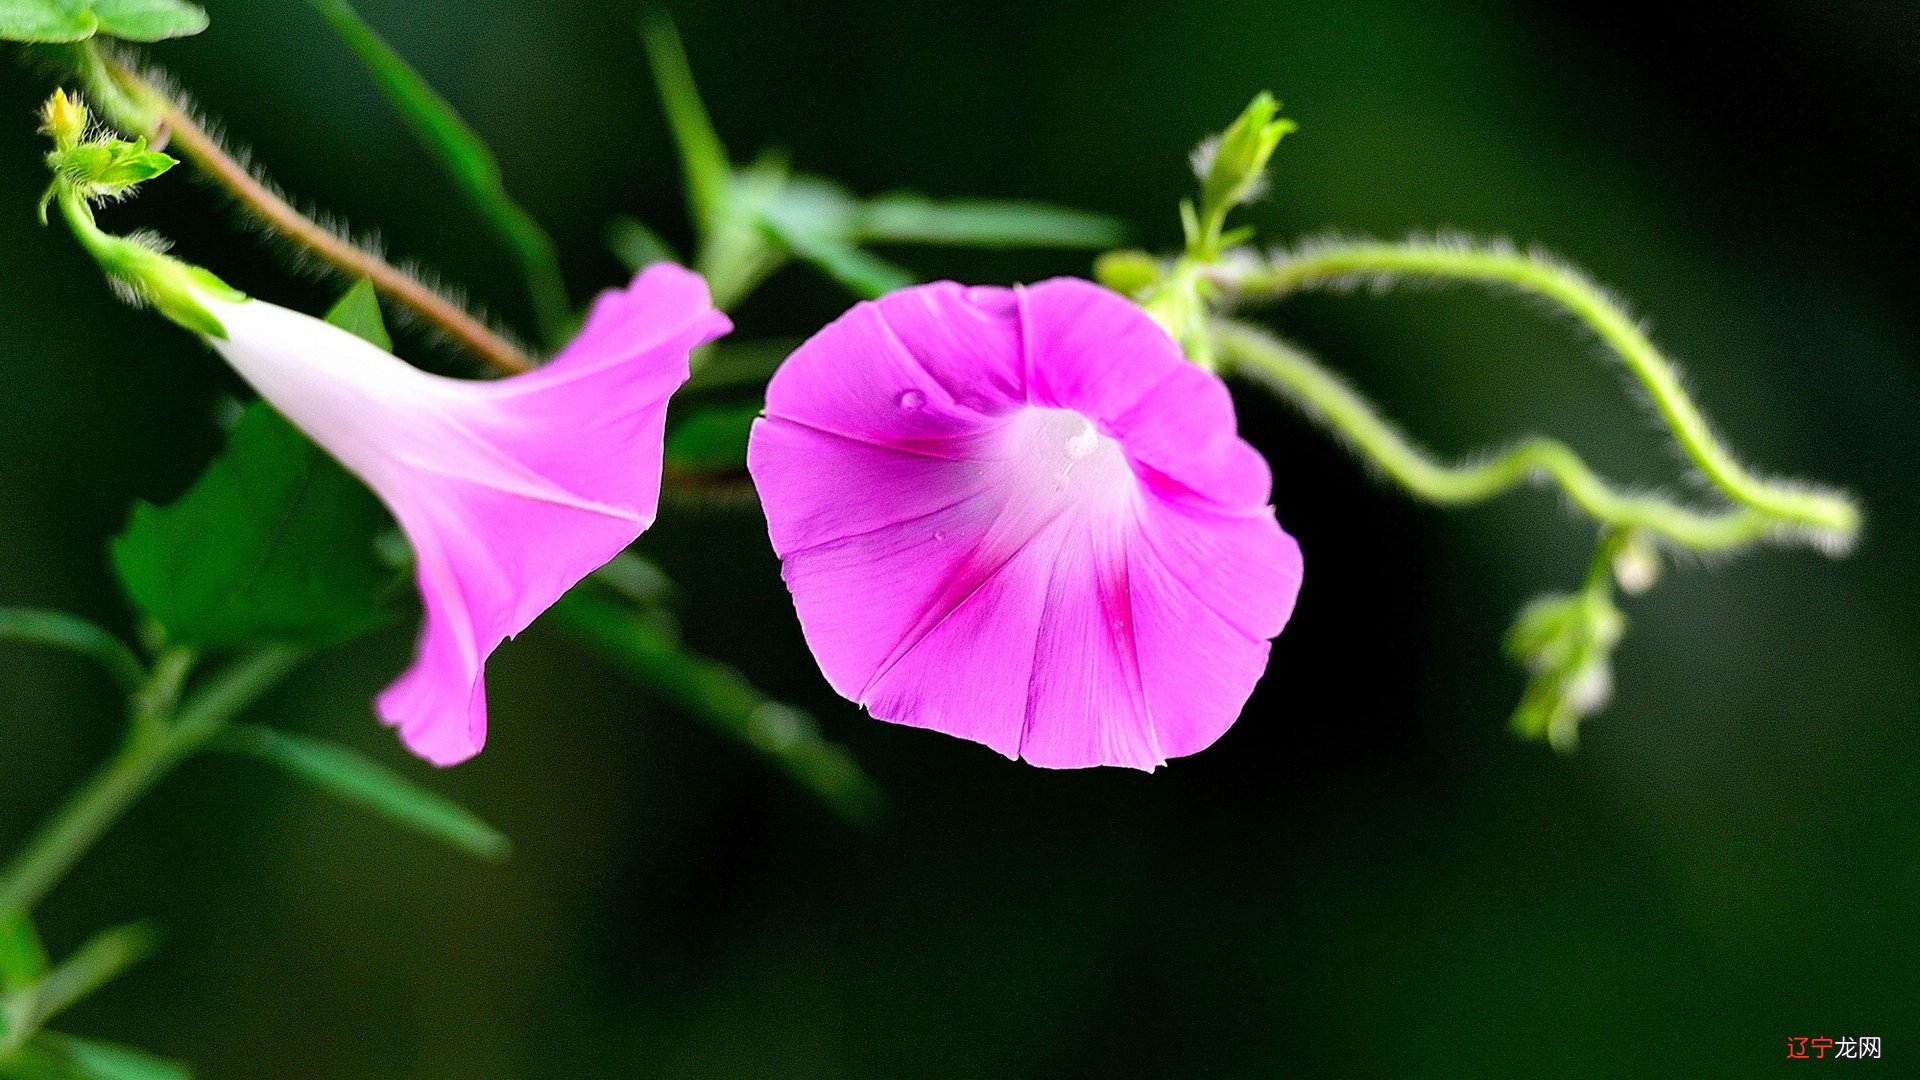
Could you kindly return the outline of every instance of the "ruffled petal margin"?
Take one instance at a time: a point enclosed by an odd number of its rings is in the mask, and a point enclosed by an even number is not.
[[[805,635],[831,686],[881,719],[948,732],[1048,768],[1107,764],[1149,769],[1208,746],[1232,724],[1267,664],[1269,643],[1290,617],[1301,580],[1301,554],[1266,504],[1272,481],[1264,460],[1235,433],[1232,403],[1221,381],[1187,363],[1165,333],[1129,301],[1089,283],[1062,278],[1024,289],[965,288],[948,282],[908,289],[855,308],[804,344],[776,375],[749,447],[749,462]]]

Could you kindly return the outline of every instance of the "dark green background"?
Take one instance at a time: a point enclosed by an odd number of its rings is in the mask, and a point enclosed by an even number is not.
[[[1566,761],[1503,730],[1521,686],[1497,642],[1524,599],[1577,581],[1591,537],[1543,492],[1446,515],[1382,489],[1284,409],[1242,392],[1243,428],[1273,459],[1279,514],[1307,551],[1304,598],[1243,721],[1214,748],[1157,774],[1039,772],[958,741],[872,722],[830,697],[801,644],[756,512],[677,504],[644,544],[688,584],[690,639],[820,714],[886,787],[893,811],[879,830],[851,829],[760,762],[635,690],[538,626],[492,663],[493,740],[478,761],[439,776],[406,760],[366,706],[410,649],[405,626],[316,663],[260,710],[274,722],[351,741],[456,795],[514,835],[520,851],[504,869],[474,864],[238,761],[194,762],[113,834],[43,911],[57,948],[108,922],[151,915],[170,933],[162,956],[82,1008],[68,1026],[196,1061],[208,1077],[1755,1076],[1783,1068],[1904,1073],[1920,1064],[1920,546],[1915,183],[1920,171],[1920,9],[1907,2],[1756,0],[1661,5],[1218,0],[917,4],[730,0],[675,8],[718,122],[740,156],[771,144],[859,189],[1049,198],[1124,215],[1151,244],[1171,244],[1189,145],[1269,87],[1302,125],[1279,152],[1272,197],[1251,214],[1268,239],[1450,227],[1547,245],[1633,299],[1737,449],[1764,469],[1850,485],[1868,508],[1865,540],[1847,561],[1778,550],[1680,567],[1629,611],[1617,699]],[[213,404],[238,384],[183,333],[116,304],[67,237],[31,222],[43,178],[31,112],[47,83],[16,64],[0,75],[0,330],[0,602],[65,606],[124,627],[101,550],[136,498],[172,498],[219,444]],[[366,0],[361,9],[498,148],[510,186],[561,240],[579,297],[618,276],[598,237],[609,215],[633,211],[684,241],[674,166],[625,4]],[[381,233],[514,321],[525,315],[508,267],[317,18],[297,0],[212,0],[208,34],[151,50],[298,197]],[[1539,431],[1567,436],[1611,476],[1666,483],[1677,460],[1565,321],[1501,296],[1423,291],[1300,301],[1272,316],[1352,375],[1420,436],[1453,453]],[[117,737],[109,688],[77,660],[0,653],[0,841],[15,844]],[[185,253],[265,298],[317,308],[338,286],[301,278],[182,172],[107,220],[165,229]],[[742,334],[805,334],[846,302],[804,271],[788,271],[740,312]],[[906,252],[916,272],[1003,281],[1085,270],[1083,257],[966,257]],[[1883,1063],[1782,1063],[1788,1035],[1881,1035]]]

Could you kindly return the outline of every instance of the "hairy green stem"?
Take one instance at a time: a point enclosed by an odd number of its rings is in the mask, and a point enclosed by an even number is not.
[[[520,267],[540,329],[550,348],[560,348],[578,328],[567,293],[555,244],[533,217],[509,196],[494,155],[443,98],[374,31],[344,0],[311,0],[314,6],[359,58],[427,152],[434,157],[479,214],[480,220],[496,233]]]
[[[1210,335],[1226,368],[1264,384],[1331,429],[1390,477],[1419,498],[1441,504],[1471,504],[1488,500],[1541,475],[1553,479],[1575,505],[1602,524],[1646,532],[1695,550],[1723,550],[1752,543],[1778,530],[1780,524],[1767,514],[1745,508],[1717,512],[1697,511],[1658,497],[1621,494],[1599,477],[1564,442],[1534,437],[1496,456],[1475,462],[1445,464],[1405,437],[1351,386],[1293,345],[1253,326],[1218,318],[1210,323]]]
[[[310,219],[250,171],[197,122],[183,104],[132,69],[102,56],[90,40],[74,46],[74,65],[93,100],[115,126],[133,134],[168,140],[168,145],[274,233],[287,238],[350,278],[367,278],[383,296],[398,303],[503,374],[516,374],[535,366],[532,357],[463,308],[416,277]]]
[[[1705,476],[1731,500],[1782,528],[1804,530],[1830,549],[1844,549],[1856,535],[1861,521],[1857,507],[1842,495],[1760,480],[1738,462],[1720,442],[1684,388],[1676,370],[1619,304],[1579,272],[1554,262],[1501,247],[1413,241],[1405,243],[1357,242],[1316,245],[1253,267],[1228,261],[1218,265],[1215,281],[1239,299],[1276,299],[1298,291],[1359,282],[1419,278],[1467,281],[1505,286],[1554,302],[1573,314],[1622,360],[1642,386],[1679,445]]]
[[[0,926],[29,913],[128,809],[184,759],[221,731],[235,715],[286,675],[305,654],[285,647],[266,647],[245,655],[191,696],[169,716],[135,727],[119,750],[57,810],[0,875]],[[151,678],[156,681],[184,676],[177,666],[163,663]],[[156,686],[151,697],[164,700],[174,691]]]

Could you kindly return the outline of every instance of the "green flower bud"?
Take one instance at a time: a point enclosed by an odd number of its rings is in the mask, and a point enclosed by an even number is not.
[[[1277,116],[1280,105],[1269,93],[1261,92],[1225,131],[1202,142],[1193,153],[1193,166],[1202,186],[1197,214],[1188,214],[1188,242],[1190,251],[1204,255],[1217,254],[1220,249],[1245,237],[1223,237],[1225,217],[1233,208],[1257,198],[1264,189],[1266,167],[1280,140],[1298,126],[1292,121]]]
[[[1525,608],[1507,638],[1507,652],[1532,672],[1532,679],[1512,719],[1514,729],[1525,737],[1545,739],[1560,751],[1574,748],[1580,722],[1603,708],[1611,696],[1613,681],[1611,657],[1625,630],[1625,619],[1605,589],[1590,589],[1577,594],[1544,596]]]
[[[1122,250],[1104,253],[1094,263],[1094,279],[1107,288],[1131,297],[1140,297],[1165,277],[1165,269],[1155,258],[1146,252],[1137,250]]]
[[[1627,538],[1612,555],[1612,572],[1621,589],[1629,595],[1638,595],[1647,591],[1658,579],[1661,567],[1659,552],[1656,546],[1644,535],[1636,533]]]
[[[53,140],[57,153],[71,150],[79,144],[90,122],[90,113],[84,103],[77,98],[69,98],[63,89],[56,89],[43,106],[41,131]]]
[[[85,104],[57,90],[42,109],[43,127],[56,147],[46,157],[54,178],[40,205],[42,221],[49,204],[57,203],[72,232],[129,303],[148,304],[176,323],[205,337],[225,337],[225,329],[197,298],[206,295],[238,300],[244,296],[207,271],[166,256],[164,242],[153,235],[116,236],[102,231],[95,221],[91,202],[128,196],[138,184],[167,172],[176,162],[165,154],[148,150],[144,138],[131,142],[109,138],[87,139],[90,116]]]

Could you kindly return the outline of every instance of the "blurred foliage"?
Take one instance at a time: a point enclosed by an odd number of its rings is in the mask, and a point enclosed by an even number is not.
[[[0,40],[42,43],[71,43],[101,35],[139,42],[153,42],[200,33],[209,23],[204,10],[183,0],[0,0]]]
[[[725,0],[675,8],[710,108],[735,146],[775,145],[855,189],[1082,205],[1139,226],[1149,247],[1170,247],[1191,139],[1270,85],[1299,123],[1252,218],[1271,239],[1333,229],[1384,236],[1442,225],[1545,242],[1636,302],[1735,444],[1769,466],[1855,486],[1870,521],[1858,555],[1839,564],[1763,552],[1674,578],[1632,608],[1615,701],[1566,762],[1509,738],[1501,724],[1521,680],[1489,657],[1513,610],[1539,583],[1578,575],[1589,535],[1533,494],[1454,517],[1407,505],[1276,405],[1243,395],[1243,427],[1275,464],[1277,511],[1307,550],[1307,592],[1246,717],[1215,749],[1154,776],[1042,773],[946,739],[868,721],[826,691],[804,650],[755,513],[722,509],[665,517],[643,546],[678,581],[685,643],[748,667],[769,695],[806,706],[890,794],[880,831],[852,830],[775,772],[687,725],[538,626],[491,665],[497,725],[483,757],[436,780],[517,842],[503,868],[445,855],[249,771],[191,766],[52,898],[41,927],[60,956],[97,926],[148,915],[169,928],[169,950],[61,1017],[61,1024],[199,1063],[207,1076],[354,1077],[1313,1075],[1750,1076],[1780,1057],[1785,1036],[1873,1034],[1910,1046],[1920,958],[1920,755],[1909,730],[1920,715],[1920,526],[1915,223],[1897,201],[1920,177],[1918,10],[1874,1],[1682,5],[1345,3],[781,5]],[[177,497],[222,443],[213,405],[236,385],[188,339],[110,301],[76,251],[26,213],[45,180],[30,116],[47,86],[24,67],[0,78],[0,183],[22,212],[0,218],[0,253],[31,272],[0,281],[2,601],[75,610],[124,630],[134,619],[106,582],[104,548],[134,501]],[[627,4],[366,0],[359,8],[491,145],[518,201],[548,226],[581,293],[623,275],[602,239],[623,213],[688,251],[672,141],[652,106]],[[210,32],[164,47],[163,61],[294,190],[430,260],[514,320],[531,315],[522,283],[325,27],[296,0],[216,5]],[[1561,332],[1464,295],[1303,298],[1285,323],[1440,451],[1478,446],[1530,427],[1564,433],[1608,474],[1652,479],[1670,470],[1606,372]],[[117,732],[105,682],[79,664],[9,649],[0,836],[22,837]],[[319,311],[335,298],[238,233],[207,191],[159,184],[137,213],[253,294]],[[342,652],[270,700],[277,722],[389,753],[366,699],[411,648],[398,629]],[[743,336],[800,338],[845,308],[843,292],[797,273],[760,289],[739,311]],[[1085,256],[900,249],[915,275],[998,281],[1086,271]]]

